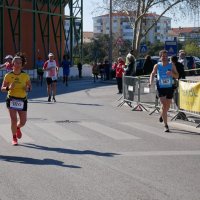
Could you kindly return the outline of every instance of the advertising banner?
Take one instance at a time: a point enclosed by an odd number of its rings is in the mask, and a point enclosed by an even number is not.
[[[179,81],[179,105],[180,109],[182,109],[186,111],[200,112],[200,84],[199,82],[193,83],[186,82],[182,81]]]

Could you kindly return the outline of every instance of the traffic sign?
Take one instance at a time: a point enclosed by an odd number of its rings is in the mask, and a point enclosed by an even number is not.
[[[168,56],[176,55],[177,53],[177,41],[165,41],[165,50],[169,51],[168,52]]]
[[[144,45],[140,45],[140,53],[146,53],[147,52],[147,48],[146,44],[142,44]]]

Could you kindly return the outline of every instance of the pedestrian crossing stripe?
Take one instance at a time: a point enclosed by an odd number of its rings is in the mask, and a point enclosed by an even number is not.
[[[70,130],[55,123],[37,123],[36,126],[37,126],[50,134],[58,139],[63,141],[72,140],[85,140],[85,138],[78,134]]]
[[[23,136],[20,141],[24,143],[33,143],[35,139],[33,139],[35,136],[31,137],[31,134],[35,134],[34,130],[36,129],[40,130],[40,135],[42,132],[48,134],[55,138],[59,139],[61,141],[71,141],[88,140],[88,137],[79,134],[75,131],[69,129],[54,122],[41,122],[39,123],[27,122],[26,126],[22,130]],[[141,137],[138,137],[119,129],[110,127],[106,125],[94,122],[81,121],[83,122],[75,123],[80,126],[96,132],[112,139],[117,140],[130,140],[141,139]],[[167,139],[190,139],[190,136],[188,135],[165,133],[159,128],[135,122],[131,121],[132,122],[121,122],[120,124],[130,128],[134,130],[138,130],[144,133],[151,134]],[[4,139],[6,142],[10,143],[12,139],[12,135],[10,127],[10,124],[1,124],[0,129],[0,137]],[[171,122],[169,127],[174,127],[181,130],[181,124]],[[182,129],[187,131],[186,124]],[[198,131],[194,127],[195,130]]]
[[[114,128],[109,127],[105,125],[93,122],[81,122],[80,125],[92,130],[94,130],[94,131],[102,134],[113,139],[119,140],[130,139],[141,139],[137,137],[132,135],[116,129]]]

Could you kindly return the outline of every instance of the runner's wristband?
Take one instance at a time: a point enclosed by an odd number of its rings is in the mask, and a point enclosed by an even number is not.
[[[7,91],[9,91],[9,87],[7,85],[6,90]]]

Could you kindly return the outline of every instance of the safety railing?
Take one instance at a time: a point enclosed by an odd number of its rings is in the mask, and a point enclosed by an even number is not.
[[[151,113],[150,115],[154,113],[155,111],[159,112],[161,108],[161,104],[157,95],[156,79],[151,87],[148,86],[149,80],[148,76],[133,77],[127,76],[123,76],[123,101],[120,105],[126,103],[129,105],[135,105],[133,109],[139,111],[145,110]],[[179,87],[175,90],[173,99],[169,110],[175,113],[171,120],[177,119],[177,118],[181,119],[188,120],[187,115],[188,114],[197,116],[199,119],[200,115],[200,82],[193,80],[185,79],[183,80],[179,80]],[[196,126],[199,127],[200,123]]]

